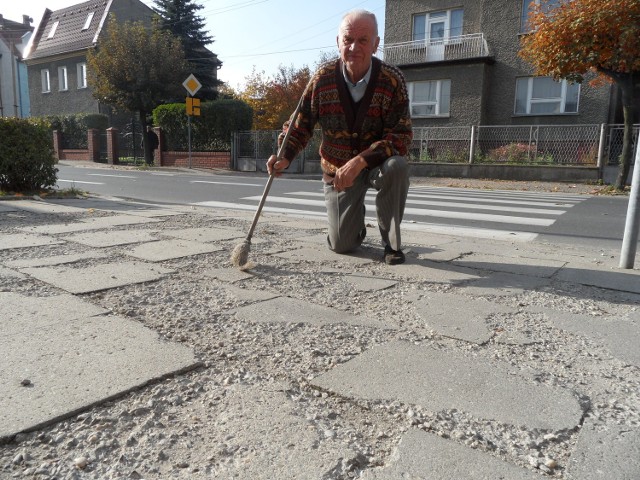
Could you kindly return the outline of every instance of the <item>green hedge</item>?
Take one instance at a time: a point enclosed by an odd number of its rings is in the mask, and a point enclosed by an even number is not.
[[[107,129],[109,125],[109,120],[107,116],[103,114],[75,114],[71,115],[52,115],[43,117],[43,120],[51,124],[51,131],[56,130],[62,132],[62,148],[77,149],[84,149],[88,148],[87,135],[87,130],[93,128],[103,131]]]
[[[234,99],[222,99],[201,104],[201,115],[191,117],[191,139],[193,151],[229,151],[232,131],[247,130],[251,129],[253,113],[251,107],[243,101]],[[183,151],[188,150],[188,123],[184,103],[160,105],[153,112],[153,124],[162,128],[165,138],[165,149]]]
[[[22,119],[10,117],[0,119],[0,182],[0,189],[9,192],[33,192],[54,186],[57,181],[57,175],[50,124],[42,119]]]

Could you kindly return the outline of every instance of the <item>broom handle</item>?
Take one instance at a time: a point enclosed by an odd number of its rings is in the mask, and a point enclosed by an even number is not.
[[[246,241],[250,242],[258,220],[275,176],[275,171],[270,175],[266,184],[256,212],[255,213],[252,224],[246,238]],[[301,98],[292,116],[292,119],[288,127],[282,142],[277,153],[277,158],[280,158],[288,141],[292,127],[292,125],[295,121],[300,111],[302,103],[302,98]]]

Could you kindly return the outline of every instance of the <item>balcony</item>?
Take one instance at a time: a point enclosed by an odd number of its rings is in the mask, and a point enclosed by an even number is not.
[[[458,36],[430,42],[423,40],[392,44],[383,46],[383,57],[386,63],[398,66],[403,66],[433,62],[460,60],[485,57],[489,56],[488,46],[482,33]]]

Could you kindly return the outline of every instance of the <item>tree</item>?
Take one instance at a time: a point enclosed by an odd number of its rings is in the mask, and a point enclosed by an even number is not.
[[[213,37],[204,32],[205,20],[196,13],[204,7],[195,3],[194,0],[154,0],[156,7],[155,11],[162,17],[162,28],[169,31],[182,40],[187,60],[190,64],[192,72],[203,86],[198,93],[198,97],[207,100],[213,100],[217,98],[217,87],[222,83],[217,78],[217,71],[223,63],[206,46],[214,42]]]
[[[616,83],[621,93],[624,122],[623,147],[620,166],[615,188],[623,191],[630,169],[633,152],[633,123],[637,115],[640,87],[640,0],[573,0],[562,2],[555,8],[545,8],[546,0],[530,14],[531,33],[522,37],[520,56],[534,66],[536,74],[574,82],[582,83],[585,74],[590,71],[597,72],[597,78],[589,84],[596,86],[606,81]]]
[[[293,66],[287,67],[280,65],[273,78],[265,77],[264,72],[258,72],[254,69],[251,75],[247,77],[245,89],[240,93],[240,97],[253,108],[254,114],[253,128],[258,130],[263,129],[281,129],[283,124],[293,112],[311,77],[311,70],[306,66],[296,70]]]
[[[88,82],[93,91],[93,96],[106,104],[131,112],[138,112],[144,133],[147,126],[147,115],[151,113],[155,107],[172,99],[179,95],[183,89],[182,83],[188,75],[188,67],[180,40],[160,28],[156,21],[149,29],[141,22],[119,24],[114,16],[109,19],[105,38],[101,39],[95,51],[90,51],[87,58],[88,70]],[[151,152],[145,134],[144,139],[145,160],[150,164]]]

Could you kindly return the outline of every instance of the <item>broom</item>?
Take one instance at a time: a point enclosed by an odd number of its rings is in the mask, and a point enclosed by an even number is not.
[[[236,246],[233,250],[230,258],[232,265],[243,270],[249,268],[247,264],[250,250],[251,239],[263,207],[272,184],[275,177],[275,169],[269,177],[265,187],[256,212],[255,213],[250,229],[244,241]],[[291,118],[292,118],[277,153],[278,160],[284,151],[284,148],[288,141],[291,129],[300,111],[302,102],[301,98]]]

